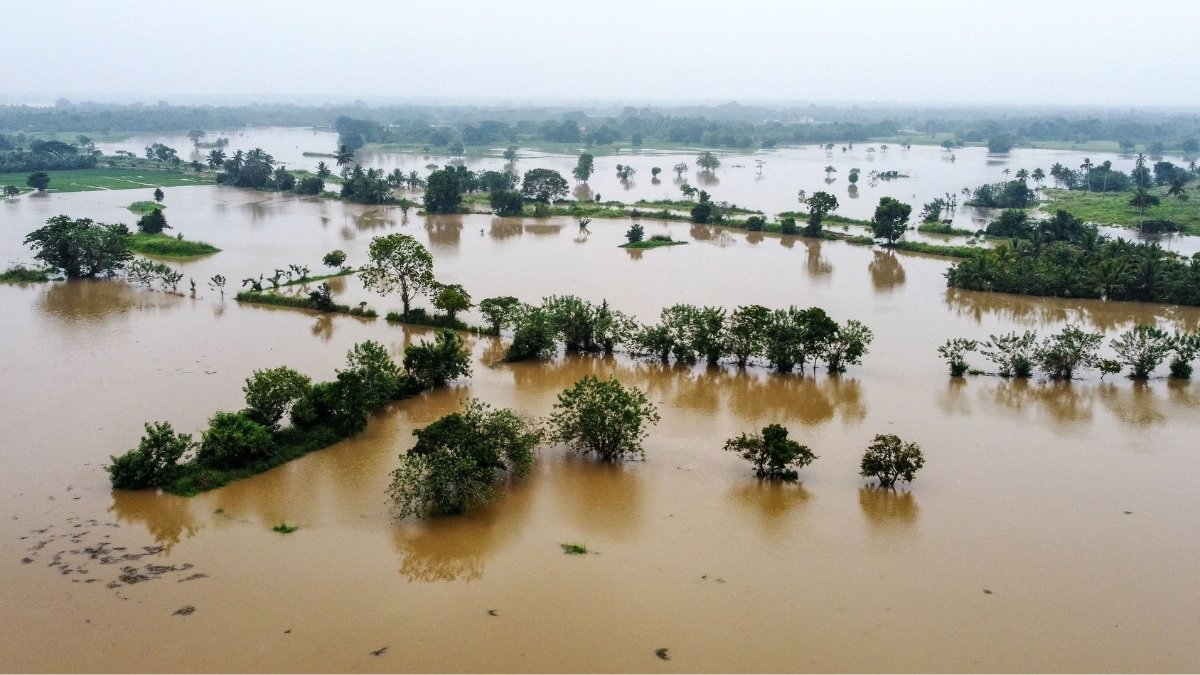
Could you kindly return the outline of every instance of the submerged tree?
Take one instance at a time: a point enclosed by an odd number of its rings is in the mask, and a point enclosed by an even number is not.
[[[975,350],[979,346],[976,341],[963,338],[950,339],[936,350],[947,362],[952,377],[960,377],[966,373],[968,368],[965,358],[966,354]]]
[[[798,479],[798,470],[809,464],[817,458],[810,448],[788,438],[788,430],[779,424],[770,424],[762,429],[762,433],[749,435],[744,433],[737,437],[729,439],[724,446],[725,451],[734,452],[754,465],[756,474],[760,478],[775,480],[792,481]]]
[[[542,432],[531,422],[506,409],[495,410],[475,399],[468,399],[462,411],[444,416],[423,428],[414,431],[417,441],[413,448],[401,456],[400,466],[392,473],[392,482],[388,490],[400,517],[412,515],[423,516],[431,513],[458,514],[472,506],[486,504],[494,498],[496,481],[504,474],[517,479],[528,474],[534,459],[534,452],[542,437]]]
[[[643,392],[635,387],[626,387],[614,378],[603,380],[589,374],[576,382],[574,386],[560,393],[549,421],[553,442],[563,443],[579,453],[595,453],[601,460],[610,461],[645,457],[642,442],[648,433],[647,427],[657,423],[659,419],[656,407],[650,403]]]
[[[1171,336],[1163,330],[1154,326],[1143,324],[1139,324],[1111,341],[1110,345],[1123,364],[1129,366],[1132,379],[1146,380],[1151,373],[1172,351],[1173,346]]]
[[[865,452],[860,462],[860,476],[877,478],[881,488],[893,488],[898,479],[910,482],[914,481],[915,474],[924,464],[924,458],[919,446],[915,443],[902,441],[898,436],[890,434],[881,434],[876,436]]]
[[[989,336],[989,340],[981,345],[981,353],[998,367],[1000,376],[1009,377],[1028,378],[1032,373],[1036,343],[1036,333],[1028,330],[1021,334],[1014,332],[998,336],[994,335]]]
[[[1077,369],[1095,367],[1098,361],[1097,350],[1102,340],[1102,335],[1084,331],[1077,327],[1068,325],[1059,333],[1048,338],[1035,349],[1034,358],[1038,365],[1052,380],[1070,380]]]

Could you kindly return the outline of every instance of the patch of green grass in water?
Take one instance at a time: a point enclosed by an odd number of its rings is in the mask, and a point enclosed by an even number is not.
[[[588,553],[588,549],[583,544],[560,544],[561,547],[564,554],[571,555],[580,555]]]
[[[136,214],[143,215],[151,213],[156,209],[161,210],[167,207],[155,201],[144,200],[142,201],[136,201],[130,204],[127,208],[130,211]]]
[[[213,254],[221,250],[205,242],[193,241],[178,238],[163,234],[132,233],[128,240],[130,250],[140,254],[167,257],[190,257]]]
[[[272,530],[277,533],[284,534],[289,534],[299,529],[298,526],[289,525],[285,522],[280,522],[272,527]]]
[[[20,284],[45,282],[49,280],[49,271],[44,269],[32,268],[25,267],[21,265],[17,265],[11,267],[0,275],[0,283]]]

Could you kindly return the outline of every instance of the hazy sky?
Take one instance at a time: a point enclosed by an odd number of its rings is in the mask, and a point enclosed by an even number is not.
[[[6,68],[0,80],[0,100],[49,102],[62,95],[75,100],[195,100],[218,96],[253,96],[262,100],[299,95],[374,101],[439,98],[580,99],[631,103],[677,100],[920,102],[1097,104],[1122,106],[1199,105],[1200,0],[1011,0],[987,2],[940,0],[802,2],[602,0],[597,2],[444,0],[439,2],[267,1],[256,0],[2,1]]]

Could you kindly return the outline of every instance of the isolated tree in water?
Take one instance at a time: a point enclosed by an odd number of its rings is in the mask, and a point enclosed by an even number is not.
[[[360,270],[360,277],[365,287],[382,295],[399,291],[405,316],[409,314],[412,299],[418,294],[426,292],[432,288],[434,282],[431,253],[412,236],[397,233],[373,238],[368,251],[369,262]]]
[[[860,474],[865,477],[876,477],[881,488],[893,488],[898,479],[910,482],[914,479],[916,473],[924,464],[924,457],[917,443],[903,442],[898,436],[890,434],[881,434],[876,436],[865,452],[860,463]]]

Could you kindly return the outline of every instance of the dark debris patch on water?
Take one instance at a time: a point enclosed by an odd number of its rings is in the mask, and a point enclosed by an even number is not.
[[[69,516],[64,525],[31,529],[21,540],[33,540],[20,562],[27,565],[44,560],[47,567],[76,583],[103,583],[107,589],[113,590],[126,586],[152,581],[173,575],[181,582],[207,578],[207,574],[196,572],[184,575],[195,567],[190,562],[168,565],[142,562],[142,558],[162,556],[166,548],[158,544],[133,547],[114,544],[108,531],[121,527],[118,523]],[[115,574],[105,579],[110,568],[115,568]]]

